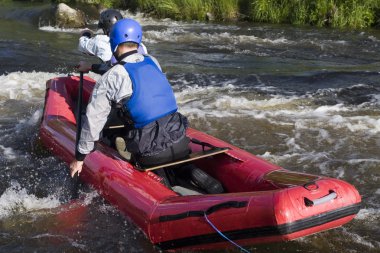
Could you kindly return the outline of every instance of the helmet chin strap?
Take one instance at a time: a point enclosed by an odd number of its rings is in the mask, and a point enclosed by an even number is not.
[[[123,59],[130,55],[137,53],[139,51],[136,49],[131,51],[130,51],[122,54],[118,56],[117,56],[115,51],[113,54],[114,56],[117,61],[119,62]]]

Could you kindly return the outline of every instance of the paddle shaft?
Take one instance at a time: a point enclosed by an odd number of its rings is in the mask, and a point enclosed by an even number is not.
[[[80,72],[80,78],[78,92],[77,106],[76,121],[77,125],[76,138],[76,143],[75,147],[77,150],[78,143],[80,138],[81,130],[81,118],[82,106],[83,88],[83,72]]]
[[[76,134],[75,153],[78,147],[79,139],[80,141],[81,129],[81,119],[82,107],[83,87],[83,72],[80,72],[80,78],[78,90],[77,106],[76,119],[77,127]],[[79,182],[79,174],[78,172],[73,176],[72,180],[73,186],[71,190],[72,199],[74,199],[78,198],[78,192],[80,180]]]

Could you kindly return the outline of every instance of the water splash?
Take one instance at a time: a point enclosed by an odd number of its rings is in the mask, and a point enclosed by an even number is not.
[[[0,197],[0,218],[5,218],[13,215],[42,209],[59,207],[60,202],[57,196],[53,195],[43,198],[37,198],[34,194],[29,194],[25,188],[22,188],[18,182],[12,181],[10,187],[5,190]]]
[[[0,82],[2,86],[2,89],[0,89],[0,96],[1,100],[8,99],[14,99],[26,101],[32,101],[38,98],[44,98],[45,89],[46,85],[45,84],[47,80],[57,76],[63,76],[63,74],[42,72],[21,72],[19,71],[6,74],[0,76]]]

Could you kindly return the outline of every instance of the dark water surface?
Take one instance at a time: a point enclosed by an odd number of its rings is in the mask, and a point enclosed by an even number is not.
[[[292,170],[335,177],[355,185],[363,197],[363,206],[356,219],[342,227],[289,242],[255,246],[248,248],[253,252],[380,252],[380,30],[351,31],[274,25],[189,23],[149,19],[139,14],[132,16],[142,23],[145,32],[143,40],[151,54],[157,57],[172,83],[178,99],[181,112],[189,117],[192,126],[231,143],[272,162]],[[12,4],[0,7],[0,252],[159,252],[131,222],[90,189],[83,187],[83,198],[76,207],[64,205],[69,200],[67,166],[35,145],[43,106],[46,80],[73,72],[73,66],[81,59],[97,61],[79,53],[76,49],[80,30],[70,29],[64,30],[47,26],[38,27],[33,18],[42,7]],[[235,248],[219,252],[239,252]]]

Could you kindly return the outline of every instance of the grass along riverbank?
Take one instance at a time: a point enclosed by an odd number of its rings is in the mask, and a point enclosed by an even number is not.
[[[380,25],[380,0],[126,0],[122,4],[126,7],[135,10],[139,10],[153,16],[161,18],[171,18],[177,20],[205,20],[209,19],[219,21],[225,21],[246,20],[254,22],[275,23],[284,23],[302,25],[328,26],[335,27],[363,28]],[[121,0],[113,0],[118,2],[119,5]],[[111,0],[99,0],[102,1],[113,1]]]
[[[196,20],[203,21],[207,20],[224,21],[234,21],[243,20],[245,21],[278,24],[277,23],[301,25],[309,25],[321,27],[325,26],[343,28],[357,28],[380,27],[380,0],[50,0],[54,3],[81,3],[108,8],[129,9],[133,11],[140,11],[152,16],[160,18],[170,18],[176,20]],[[0,3],[10,2],[13,0],[0,0]]]

